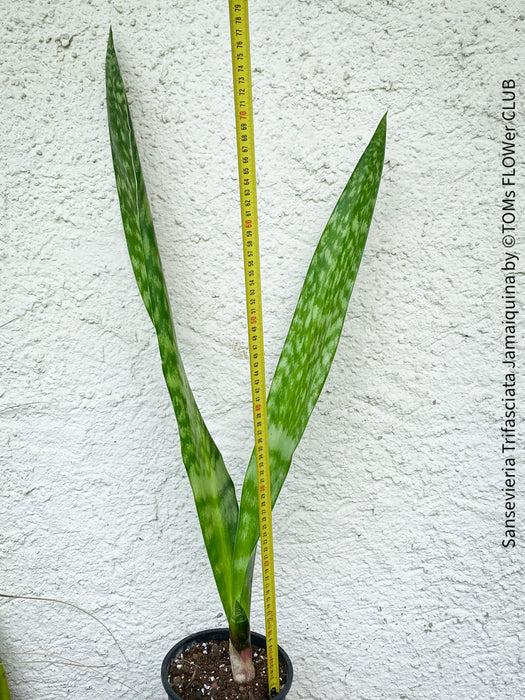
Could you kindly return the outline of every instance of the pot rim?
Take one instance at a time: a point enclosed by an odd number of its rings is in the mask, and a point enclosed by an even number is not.
[[[229,632],[228,628],[211,628],[187,636],[172,647],[163,660],[161,670],[161,677],[164,689],[171,700],[183,700],[172,687],[168,680],[168,670],[172,659],[179,655],[192,646],[202,641],[208,641],[229,639]],[[271,700],[284,700],[291,687],[293,676],[293,669],[291,661],[286,652],[278,645],[278,652],[279,658],[284,664],[286,668],[287,678],[286,683],[282,686],[278,695],[274,696]],[[251,631],[251,642],[253,646],[262,647],[266,647],[266,639],[264,635]]]

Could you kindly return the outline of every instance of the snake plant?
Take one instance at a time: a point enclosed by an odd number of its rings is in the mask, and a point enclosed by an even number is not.
[[[110,29],[106,60],[107,108],[112,155],[123,226],[133,270],[140,293],[157,335],[163,372],[178,424],[182,457],[192,489],[206,549],[230,630],[230,654],[235,679],[242,683],[254,676],[251,658],[249,621],[254,557],[259,534],[258,510],[254,453],[247,467],[240,503],[220,452],[208,430],[191,391],[178,347],[145,185],[143,178],[128,104]],[[268,395],[268,412],[272,505],[274,505],[290,467],[291,461],[325,381],[335,353],[371,222],[383,166],[386,134],[385,114],[335,206],[314,253]]]

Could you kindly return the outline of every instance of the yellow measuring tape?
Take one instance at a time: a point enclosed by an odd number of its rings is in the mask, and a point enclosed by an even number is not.
[[[275,587],[274,574],[269,450],[264,354],[257,203],[252,95],[248,5],[247,0],[229,0],[232,61],[241,211],[250,363],[254,427],[261,549],[262,560],[269,685],[270,697],[280,691],[276,619]]]

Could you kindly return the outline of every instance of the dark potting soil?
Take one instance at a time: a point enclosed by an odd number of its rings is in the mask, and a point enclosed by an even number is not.
[[[265,700],[269,699],[266,649],[253,647],[253,662],[255,670],[255,679],[249,683],[238,684],[233,680],[229,658],[228,641],[224,640],[198,643],[187,650],[180,656],[172,660],[168,673],[168,679],[173,689],[185,700],[200,700],[204,698],[212,698],[216,700]],[[280,662],[279,672],[281,687],[286,681],[286,674],[284,665]]]

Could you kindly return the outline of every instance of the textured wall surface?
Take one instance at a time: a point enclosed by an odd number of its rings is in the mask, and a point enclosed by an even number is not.
[[[399,0],[375,1],[251,0],[251,22],[268,377],[272,375],[308,263],[332,207],[383,112],[389,110],[387,160],[371,232],[333,368],[294,461],[274,516],[280,642],[293,658],[296,679],[289,700],[469,700],[525,697],[523,649],[524,529],[514,550],[501,547],[503,514],[500,443],[501,391],[501,80],[518,80],[518,127],[524,128],[524,15],[519,1],[503,3]],[[190,632],[224,623],[181,459],[175,421],[162,375],[154,333],[137,291],[126,251],[112,169],[105,109],[104,56],[110,22],[128,92],[183,358],[199,405],[239,489],[252,444],[235,151],[227,2],[100,0],[0,0],[2,19],[0,147],[2,186],[0,334],[1,593],[54,597],[94,614],[114,636],[84,611],[57,603],[3,599],[0,605],[0,650],[15,700],[162,698],[159,664],[170,646]],[[258,574],[254,594],[253,628],[264,630]],[[522,526],[524,470],[522,465],[516,502]],[[198,262],[205,258],[215,271],[211,289]]]

